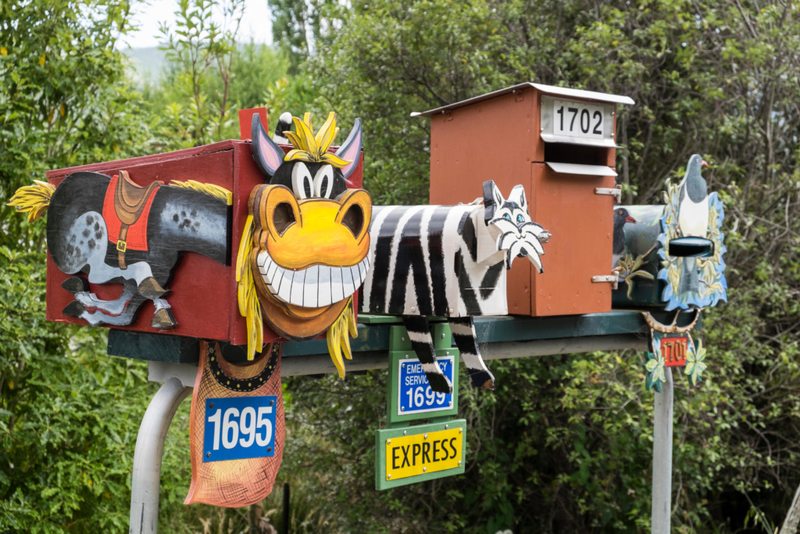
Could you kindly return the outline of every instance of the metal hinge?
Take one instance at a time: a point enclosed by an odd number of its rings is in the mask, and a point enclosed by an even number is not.
[[[595,194],[600,195],[609,195],[615,197],[615,203],[621,203],[621,195],[622,195],[620,186],[619,185],[614,188],[595,188]]]
[[[611,275],[593,276],[592,279],[592,283],[611,283],[614,290],[618,289],[619,278],[616,273]]]

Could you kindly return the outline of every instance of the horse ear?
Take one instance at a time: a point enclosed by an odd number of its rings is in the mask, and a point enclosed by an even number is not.
[[[485,210],[484,218],[486,223],[487,223],[494,218],[496,210],[501,207],[504,202],[502,195],[492,179],[483,183],[483,195]]]
[[[527,203],[524,188],[522,185],[516,185],[512,190],[508,199],[508,201],[515,202],[523,211],[527,211]]]
[[[258,114],[254,114],[252,120],[251,133],[252,141],[253,157],[257,165],[262,172],[269,176],[273,176],[278,167],[284,162],[284,152],[270,138],[266,132],[260,119]]]
[[[335,154],[340,158],[346,161],[350,161],[349,164],[341,168],[344,178],[347,179],[355,169],[358,164],[362,147],[362,130],[360,118],[356,118],[354,124],[353,129],[346,140],[339,148]]]

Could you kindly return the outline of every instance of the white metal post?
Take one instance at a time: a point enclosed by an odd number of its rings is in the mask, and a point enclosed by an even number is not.
[[[654,422],[653,469],[652,488],[651,521],[651,534],[670,534],[673,432],[673,380],[671,368],[665,368],[665,380],[663,384],[661,393],[655,392]]]
[[[158,529],[159,493],[163,448],[166,435],[172,420],[180,404],[193,389],[185,386],[178,378],[172,377],[165,381],[148,406],[139,429],[134,456],[130,516],[130,534],[156,534]]]

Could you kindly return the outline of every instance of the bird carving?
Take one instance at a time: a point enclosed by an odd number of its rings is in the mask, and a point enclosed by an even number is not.
[[[626,208],[618,207],[614,209],[612,258],[612,269],[617,267],[619,260],[624,252],[625,248],[624,224],[629,223],[636,224],[637,220],[631,216]]]
[[[707,239],[709,223],[709,208],[707,184],[701,173],[702,168],[708,165],[699,154],[694,154],[690,159],[683,179],[679,186],[679,201],[677,217],[677,225],[680,236],[684,238],[693,238]],[[683,258],[679,288],[679,293],[690,291],[697,292],[699,288],[699,282],[697,270],[696,257],[690,256]]]

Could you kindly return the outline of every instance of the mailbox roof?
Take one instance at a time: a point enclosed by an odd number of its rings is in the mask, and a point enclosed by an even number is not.
[[[466,106],[529,87],[532,87],[545,94],[585,99],[621,104],[634,105],[634,100],[626,96],[609,94],[547,85],[527,82],[498,90],[444,106],[423,112],[412,112],[411,117],[424,116],[429,117],[438,113]]]

